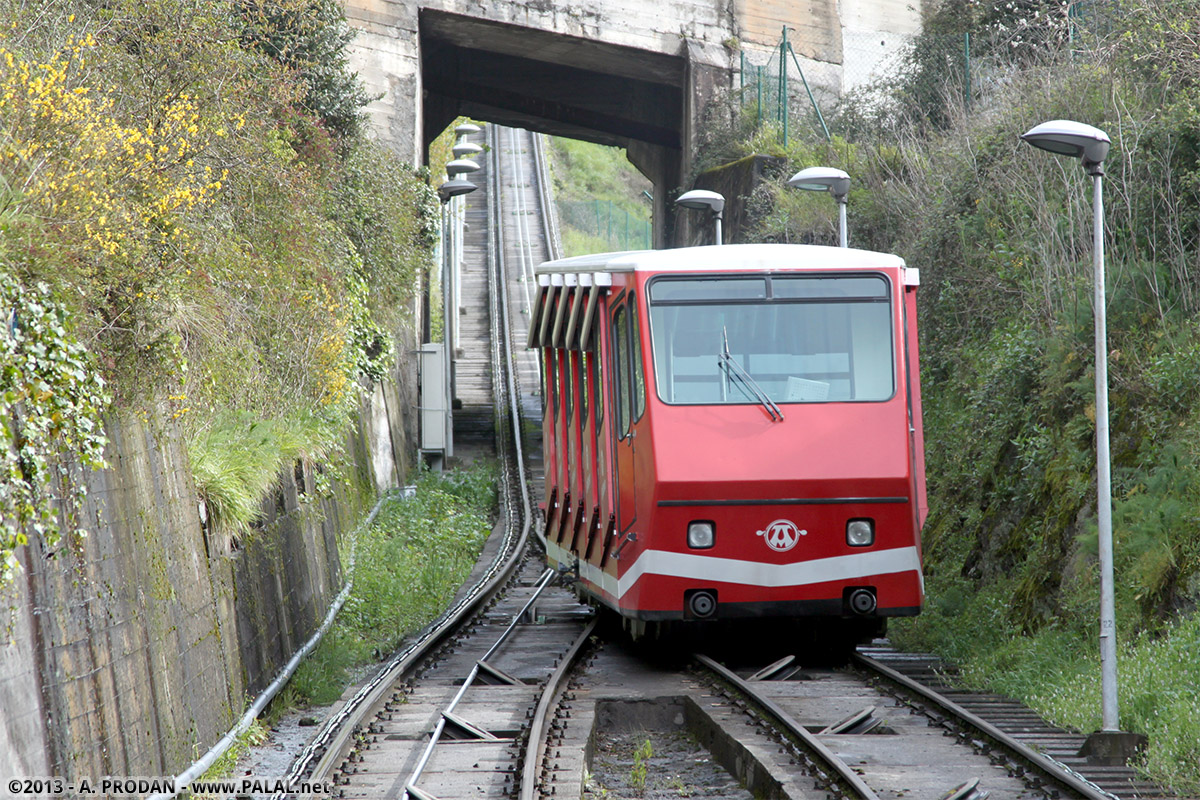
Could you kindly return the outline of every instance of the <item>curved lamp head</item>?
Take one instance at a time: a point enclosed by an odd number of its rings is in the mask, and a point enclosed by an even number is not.
[[[719,193],[706,190],[691,190],[679,196],[676,201],[677,205],[691,209],[710,209],[714,214],[721,215],[725,204],[725,198]]]
[[[453,197],[467,194],[477,189],[476,185],[465,179],[459,178],[454,178],[445,182],[438,187],[437,192],[440,199],[443,204],[447,202]]]
[[[483,151],[483,148],[477,144],[469,142],[463,142],[455,145],[452,149],[453,154],[456,159],[471,157]]]
[[[710,210],[713,214],[715,226],[715,240],[718,245],[722,244],[722,223],[725,198],[717,192],[706,190],[691,190],[679,196],[675,201],[678,206],[691,209]]]
[[[454,130],[457,135],[463,135],[473,133],[478,133],[481,129],[479,126],[469,122],[465,122],[456,126]]]
[[[1038,125],[1023,134],[1021,139],[1038,148],[1057,154],[1081,159],[1083,166],[1091,172],[1101,166],[1110,148],[1110,139],[1104,131],[1089,125],[1068,120],[1052,120]]]
[[[812,191],[829,191],[839,203],[846,203],[850,184],[850,178],[848,174],[840,169],[825,167],[810,167],[801,170],[791,177],[787,182],[791,187]]]
[[[452,179],[461,174],[477,171],[481,167],[475,162],[468,159],[456,159],[447,163],[445,168],[448,176]]]

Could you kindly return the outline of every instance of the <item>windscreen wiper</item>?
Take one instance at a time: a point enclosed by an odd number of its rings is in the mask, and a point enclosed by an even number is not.
[[[726,370],[727,374],[741,381],[764,408],[773,421],[783,421],[784,415],[779,407],[753,378],[731,355],[728,342],[727,332],[724,326],[722,331],[723,339],[722,351],[718,357],[718,363]]]

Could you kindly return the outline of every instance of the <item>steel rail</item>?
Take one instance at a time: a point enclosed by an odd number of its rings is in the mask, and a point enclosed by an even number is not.
[[[561,258],[562,250],[558,216],[553,196],[553,189],[544,150],[544,134],[534,133],[530,136],[532,141],[539,202],[542,208],[542,218],[546,247],[547,260],[553,261]]]
[[[416,785],[441,738],[447,721],[478,675],[481,667],[503,645],[556,574],[555,570],[546,569],[535,586],[535,590],[522,608],[513,617],[511,622],[483,656],[476,661],[449,704],[442,710],[428,743],[405,786],[402,796],[402,800],[419,793],[422,798],[426,794],[419,791]]]
[[[519,800],[533,800],[538,787],[540,773],[544,762],[545,750],[542,746],[546,730],[555,699],[558,695],[567,676],[589,638],[593,634],[599,618],[593,617],[562,658],[556,670],[547,680],[530,724],[519,792],[518,796]]]
[[[501,353],[495,359],[506,366],[503,371],[513,401],[510,405],[511,423],[514,430],[521,431],[521,405],[518,401],[518,377],[512,347],[512,318],[510,313],[504,247],[502,226],[494,225],[490,227],[491,244],[489,251],[491,278],[497,283],[496,290],[489,292],[493,323],[493,347]],[[545,754],[542,744],[553,702],[578,655],[598,623],[594,617],[564,655],[555,671],[547,680],[529,726],[522,766],[518,800],[531,800],[536,794]],[[555,233],[547,220],[554,212],[547,190],[548,175],[538,135],[532,134],[535,176],[546,238],[547,254],[552,258],[556,257]],[[495,219],[500,220],[500,170],[489,170],[489,196],[496,205]],[[490,131],[493,138],[492,153],[498,153],[499,135],[494,129]],[[527,518],[532,519],[527,490],[523,495],[526,502]],[[525,241],[521,245],[532,256],[531,242]],[[518,462],[523,470],[525,461],[522,457]],[[523,471],[521,485],[527,487]]]
[[[721,664],[703,654],[695,653],[693,657],[749,698],[771,716],[794,737],[800,741],[801,745],[835,773],[840,782],[851,790],[853,796],[865,800],[879,800],[878,796],[851,767],[831,751],[772,699],[759,692],[752,683],[742,678]]]
[[[532,311],[531,286],[535,284],[533,259],[530,251],[526,217],[527,209],[524,194],[524,165],[518,155],[519,142],[517,129],[506,128],[511,156],[510,165],[512,170],[513,214],[516,219],[517,247],[520,261],[521,283],[525,298],[525,309]],[[501,159],[497,159],[498,166]]]
[[[493,358],[496,364],[504,364],[503,373],[510,399],[508,422],[517,433],[514,437],[523,456],[518,459],[527,517],[531,522],[533,517],[521,443],[521,407],[517,373],[512,345],[512,318],[510,310],[505,252],[504,229],[500,224],[502,203],[499,132],[495,126],[489,126],[493,168],[488,175],[489,199],[492,204],[494,224],[489,226],[489,280],[495,282],[489,296],[492,325]],[[597,624],[594,618],[568,650],[553,674],[548,678],[529,726],[522,766],[519,799],[530,800],[534,795],[544,754],[539,745],[552,702],[572,664]],[[528,237],[528,226],[519,226],[516,231],[525,239],[517,245],[522,264],[522,283],[533,280],[532,268],[525,274],[526,258],[532,263],[532,249]],[[535,173],[539,190],[547,183],[545,162],[541,159],[536,134],[531,134],[534,145]],[[542,190],[538,196],[544,221],[549,211],[547,196]]]
[[[503,538],[493,561],[469,590],[440,617],[416,635],[406,648],[396,653],[338,712],[327,719],[321,729],[298,755],[285,778],[286,784],[295,785],[307,776],[318,781],[332,774],[348,749],[355,730],[366,716],[394,686],[437,646],[462,626],[463,622],[498,592],[514,573],[531,531],[532,522],[518,412],[512,399],[518,397],[511,371],[503,367],[508,362],[498,351],[497,321],[494,314],[491,320],[493,348],[493,374],[508,371],[507,381],[493,381],[493,395],[497,416],[507,401],[513,409],[511,426],[496,425],[497,449],[502,455],[500,481],[501,485]],[[489,269],[492,265],[498,215],[494,214],[489,222]],[[495,198],[494,169],[488,169],[489,203]],[[498,150],[493,146],[492,165],[496,162]],[[496,292],[489,292],[494,306]],[[510,446],[515,457],[508,457]]]
[[[507,274],[503,251],[503,232],[500,223],[501,217],[499,135],[495,125],[488,125],[488,135],[491,140],[490,165],[488,172],[489,224],[488,268],[489,280],[493,282],[493,290],[489,292],[490,328],[494,367],[504,376],[503,387],[508,399],[509,416],[507,420],[516,452],[516,466],[519,478],[520,493],[527,528],[532,526],[533,515],[524,456],[518,376],[514,367],[515,356],[512,352],[508,292],[503,289],[507,283]],[[496,414],[498,423],[503,420],[502,407],[497,396]]]
[[[323,727],[298,756],[286,778],[287,784],[296,784],[308,774],[312,780],[321,780],[331,774],[344,756],[355,730],[366,716],[394,686],[437,646],[447,638],[506,583],[515,570],[528,533],[528,521],[522,527],[516,547],[502,545],[491,565],[468,592],[436,621],[418,634],[407,648],[399,652],[336,713],[327,719]],[[505,512],[506,541],[512,533],[511,514]]]
[[[970,728],[984,738],[1034,769],[1037,773],[1055,784],[1057,788],[1090,800],[1117,800],[1116,796],[1106,792],[1067,766],[1035,751],[989,722],[941,695],[871,657],[856,652],[852,658],[853,662],[865,670],[874,673],[914,694]]]

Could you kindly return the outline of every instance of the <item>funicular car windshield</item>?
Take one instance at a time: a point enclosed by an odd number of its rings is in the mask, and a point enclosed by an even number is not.
[[[658,277],[650,281],[649,296],[654,369],[660,400],[672,404],[743,404],[761,402],[762,395],[778,404],[889,400],[895,392],[895,354],[889,281],[882,274],[769,275]]]

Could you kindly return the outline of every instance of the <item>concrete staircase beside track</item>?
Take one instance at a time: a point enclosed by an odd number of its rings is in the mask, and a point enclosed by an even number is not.
[[[471,175],[471,180],[479,189],[466,196],[466,228],[463,245],[464,257],[459,315],[459,337],[456,356],[456,398],[461,404],[453,413],[455,444],[491,444],[494,434],[494,408],[490,358],[490,322],[487,271],[488,247],[488,158],[478,158],[481,169]],[[483,133],[469,135],[468,140],[481,145],[485,143]]]

